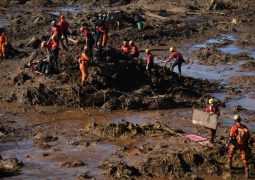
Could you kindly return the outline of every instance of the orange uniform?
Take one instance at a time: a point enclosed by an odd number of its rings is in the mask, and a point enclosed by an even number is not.
[[[87,80],[88,76],[89,61],[90,59],[89,60],[89,55],[84,52],[82,52],[79,62],[80,62],[80,69],[82,76],[82,83],[83,83]]]
[[[5,33],[2,33],[0,36],[0,54],[1,58],[5,58],[6,56],[7,51],[6,47],[8,40],[7,35],[6,37]]]
[[[247,168],[246,150],[247,142],[249,140],[250,136],[248,128],[244,125],[239,122],[236,122],[231,128],[230,133],[230,137],[234,142],[231,143],[229,147],[229,160],[230,164],[232,164],[232,160],[235,150],[237,149],[241,151],[241,156],[243,163],[244,167]],[[246,137],[243,137],[244,136]]]

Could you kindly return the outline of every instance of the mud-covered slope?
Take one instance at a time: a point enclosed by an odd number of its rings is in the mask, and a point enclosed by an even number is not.
[[[156,65],[153,71],[152,80],[151,84],[145,69],[145,63],[128,58],[124,56],[117,50],[110,48],[105,53],[105,60],[100,62],[98,61],[91,65],[89,79],[85,86],[80,86],[80,74],[78,64],[75,58],[70,56],[62,56],[61,74],[56,75],[46,76],[36,75],[30,71],[20,68],[10,77],[9,83],[9,87],[5,87],[1,92],[1,97],[3,101],[15,102],[17,101],[23,104],[40,105],[53,105],[73,107],[81,106],[82,107],[101,107],[105,109],[159,109],[181,107],[189,107],[195,105],[197,100],[205,94],[218,88],[218,86],[209,82],[186,77],[179,78],[177,74],[171,73],[169,69]],[[40,59],[40,54],[35,55],[22,59],[23,63],[30,61],[32,57],[36,60]]]

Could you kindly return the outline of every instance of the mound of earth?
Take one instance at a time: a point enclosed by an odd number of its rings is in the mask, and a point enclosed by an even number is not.
[[[226,54],[222,52],[215,47],[210,47],[212,48],[202,48],[198,50],[193,52],[191,55],[194,59],[198,60],[199,64],[212,65],[224,64],[235,63],[241,60],[250,60],[254,59],[250,57],[246,54],[237,54],[239,55]]]

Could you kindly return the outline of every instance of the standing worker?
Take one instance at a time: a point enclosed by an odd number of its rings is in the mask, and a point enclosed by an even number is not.
[[[172,64],[171,69],[172,73],[174,71],[174,67],[177,65],[178,65],[179,77],[181,77],[181,68],[182,64],[184,61],[184,60],[180,52],[176,51],[174,47],[170,47],[169,52],[170,50],[171,54],[167,61],[164,61],[164,63],[168,62],[174,59],[175,59],[175,62]]]
[[[153,67],[154,63],[154,56],[152,54],[150,49],[147,49],[145,50],[146,54],[146,70],[147,70],[150,81],[151,81],[151,71]]]
[[[68,49],[69,47],[68,37],[69,31],[68,33],[69,24],[65,19],[65,18],[62,14],[60,17],[60,21],[58,22],[58,26],[59,26],[63,37],[65,38]]]
[[[139,57],[139,53],[138,48],[134,43],[135,42],[131,41],[129,43],[130,52],[130,56],[133,58],[138,58]]]
[[[110,24],[108,20],[107,19],[107,14],[104,14],[103,17],[103,19],[105,30],[103,34],[102,45],[102,47],[105,47],[106,46],[109,39],[109,34],[108,36]]]
[[[58,60],[59,50],[59,42],[57,36],[58,35],[52,35],[49,41],[46,43],[43,42],[42,45],[42,47],[46,48],[48,50],[49,54],[49,58],[51,69],[57,73],[59,72]]]
[[[93,48],[95,41],[92,34],[88,28],[86,27],[81,27],[80,30],[81,33],[83,33],[85,41],[85,48],[86,46],[89,54],[90,61],[93,62]]]
[[[247,127],[241,123],[241,118],[239,115],[235,115],[232,119],[236,122],[235,123],[231,128],[229,136],[229,139],[226,145],[227,148],[229,148],[229,168],[232,169],[232,161],[235,151],[236,150],[240,150],[241,154],[241,156],[245,170],[246,177],[249,178],[249,170],[247,160],[247,153],[246,155],[248,148],[248,142],[251,136]]]
[[[98,19],[96,22],[95,26],[96,38],[96,42],[95,42],[97,45],[97,42],[101,42],[99,43],[102,44],[103,36],[103,35],[105,31],[105,27],[104,22],[102,18],[102,16],[100,13]]]
[[[220,111],[218,107],[216,106],[215,101],[213,98],[210,98],[208,102],[209,102],[209,105],[206,107],[205,112],[212,114],[214,114],[218,116],[220,116]],[[209,142],[212,143],[214,142],[215,137],[216,133],[216,129],[214,129],[208,128],[209,136],[210,136],[209,138]]]
[[[81,56],[78,61],[80,65],[80,69],[82,77],[82,86],[86,85],[85,84],[86,79],[87,81],[88,75],[89,61],[90,61],[87,47],[84,47],[84,51],[82,52]]]
[[[66,51],[68,50],[66,46],[64,44],[61,38],[62,36],[62,30],[58,24],[57,25],[56,21],[52,21],[51,24],[51,38],[53,35],[57,35],[55,36],[56,40],[56,41],[60,41],[62,48],[66,50]]]
[[[7,58],[6,57],[7,51],[7,47],[6,49],[8,41],[8,37],[6,36],[4,32],[1,32],[0,37],[0,57],[3,59]]]

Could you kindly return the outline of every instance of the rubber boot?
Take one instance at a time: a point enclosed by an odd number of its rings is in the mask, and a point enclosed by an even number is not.
[[[245,169],[245,174],[246,178],[249,178],[250,177],[249,172],[249,170],[247,166]]]
[[[85,81],[82,81],[81,86],[85,86]]]

